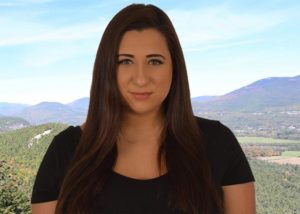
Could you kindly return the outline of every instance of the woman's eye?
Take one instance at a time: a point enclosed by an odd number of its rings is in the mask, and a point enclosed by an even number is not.
[[[160,60],[156,59],[153,59],[148,62],[153,65],[159,65],[164,63]]]
[[[132,61],[128,59],[122,59],[124,60],[120,60],[119,59],[118,64],[124,64],[125,65],[132,64]]]

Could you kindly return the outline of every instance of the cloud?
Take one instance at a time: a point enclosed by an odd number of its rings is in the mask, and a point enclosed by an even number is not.
[[[259,43],[263,41],[262,39],[243,39],[245,40],[235,41],[224,42],[216,43],[218,42],[211,44],[205,44],[196,46],[192,46],[185,48],[184,49],[185,52],[202,52],[213,49],[226,48],[234,47],[239,46],[253,44]]]
[[[57,23],[56,21],[48,20],[48,13],[50,9],[40,11],[24,12],[19,13],[15,11],[11,13],[7,13],[0,17],[0,47],[12,47],[12,49],[17,48],[22,66],[29,67],[39,67],[53,64],[57,62],[90,54],[94,54],[102,34],[108,22],[102,17],[94,18],[91,22],[90,20],[77,22],[75,18],[71,23],[66,24],[63,19],[60,19],[61,23]]]
[[[170,10],[167,12],[173,22],[178,34],[184,48],[192,50],[204,45],[211,45],[212,49],[216,47],[216,43],[221,47],[220,43],[227,42],[231,40],[244,40],[242,39],[250,40],[246,37],[268,31],[272,28],[280,25],[288,19],[293,14],[283,11],[272,11],[260,13],[256,12],[246,13],[237,12],[223,5],[214,6],[214,7],[189,10],[188,11],[179,9]],[[244,41],[240,41],[235,45],[241,45]]]
[[[84,39],[88,39],[98,37],[100,33],[104,30],[106,23],[104,19],[100,19],[99,21],[91,23],[86,23],[78,24],[71,26],[52,28],[43,25],[39,23],[17,21],[19,22],[17,23],[13,20],[2,20],[2,24],[0,19],[0,26],[7,26],[6,30],[0,37],[0,46],[10,46],[28,44],[40,42],[59,41],[67,41]],[[9,26],[15,26],[13,27],[7,27]]]
[[[223,5],[201,8],[190,10],[174,9],[167,12],[174,24],[184,48],[192,50],[203,44],[209,44],[223,42],[234,39],[242,39],[247,36],[266,31],[273,27],[278,26],[288,18],[289,14],[282,12],[271,11],[262,13],[239,13]],[[102,17],[93,22],[81,23],[65,26],[61,26],[60,23],[45,24],[39,17],[40,13],[36,11],[37,15],[33,14],[7,14],[0,18],[0,29],[6,29],[0,31],[0,46],[9,46],[26,44],[30,44],[38,42],[89,39],[100,34],[109,21]],[[12,3],[1,3],[4,5],[9,5],[18,2],[25,3],[37,3],[53,1],[54,0],[23,0],[21,1],[12,1]]]
[[[96,53],[97,43],[98,41],[93,42],[87,41],[82,41],[78,42],[74,41],[62,42],[55,42],[49,42],[46,44],[36,45],[32,47],[30,51],[27,51],[24,55],[21,60],[22,65],[26,67],[36,68],[40,67],[44,67],[62,61],[78,57],[81,57],[83,60],[85,56],[94,54]],[[74,62],[74,64],[76,63],[78,62]]]
[[[40,4],[49,3],[57,0],[9,0],[11,1],[2,2],[0,3],[0,7],[11,7],[22,6],[28,4],[26,5],[31,4]]]

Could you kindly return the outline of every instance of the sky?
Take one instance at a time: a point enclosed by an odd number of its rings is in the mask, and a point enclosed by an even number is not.
[[[187,1],[177,0],[151,1],[97,0],[0,0],[0,102],[20,103],[33,105],[44,101],[53,102],[68,103],[80,98],[89,96],[94,60],[102,34],[107,24],[117,12],[126,6],[133,3],[141,3],[154,4],[165,11],[174,25],[182,46],[188,71],[191,97],[210,95],[222,95],[264,78],[273,77],[292,77],[300,74],[300,1],[296,0],[191,0]]]

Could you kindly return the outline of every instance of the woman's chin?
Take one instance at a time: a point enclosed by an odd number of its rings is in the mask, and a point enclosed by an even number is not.
[[[152,115],[158,113],[159,109],[160,108],[152,108],[139,106],[137,107],[132,107],[128,109],[129,111],[128,113],[137,115],[142,116]]]

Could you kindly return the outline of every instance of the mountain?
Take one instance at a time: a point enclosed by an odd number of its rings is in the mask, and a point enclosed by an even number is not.
[[[274,77],[263,79],[219,97],[203,102],[195,101],[193,107],[195,112],[202,111],[224,111],[235,112],[233,111],[247,112],[266,111],[274,109],[290,110],[299,109],[300,107],[300,75],[293,77]]]
[[[203,102],[210,101],[218,97],[219,96],[201,96],[197,97],[193,97],[192,99],[192,102]]]
[[[0,102],[0,117],[1,115],[4,116],[10,116],[15,114],[15,113],[19,112],[25,108],[29,106],[30,105],[22,104],[14,103]]]
[[[89,103],[89,98],[82,98],[67,104],[63,104],[56,102],[42,102],[36,105],[28,105],[12,103],[0,102],[0,117],[7,117],[22,118],[23,121],[27,121],[23,123],[19,121],[19,123],[14,120],[10,119],[9,126],[5,125],[4,118],[0,126],[0,130],[8,130],[18,127],[27,126],[27,124],[37,125],[46,123],[50,122],[54,122],[63,123],[71,125],[75,125],[83,123],[86,117],[87,112]]]
[[[286,119],[287,115],[294,115],[298,112],[288,112],[291,111],[299,111],[300,107],[300,76],[294,77],[275,77],[263,79],[224,95],[220,96],[204,96],[192,98],[192,102],[194,113],[203,116],[210,116],[214,119],[221,112],[234,113],[238,112],[242,113],[273,112],[275,117],[278,119],[279,115],[274,113],[280,112],[281,116]],[[55,102],[43,102],[36,105],[28,105],[12,103],[0,103],[0,114],[7,116],[11,115],[14,117],[22,118],[30,124],[35,125],[51,122],[58,122],[71,125],[75,125],[83,123],[87,114],[89,102],[89,98],[85,97],[67,104],[63,104]],[[242,120],[230,114],[230,123],[235,124],[240,121],[248,121],[250,116],[246,114],[246,119]],[[252,121],[257,121],[255,114],[250,117],[254,120]],[[290,124],[284,125],[288,127],[295,124],[291,122]],[[269,114],[267,121],[272,117]],[[296,119],[295,116],[290,120]]]
[[[27,127],[30,126],[30,123],[22,118],[12,117],[6,117],[2,116],[1,118],[0,116],[0,133],[3,132],[14,130]]]
[[[81,110],[86,113],[88,110],[89,103],[89,99],[90,98],[87,97],[79,99],[67,104],[67,106],[68,106],[74,109]]]
[[[67,105],[55,102],[43,102],[36,105],[31,106],[27,107],[17,114],[15,114],[19,117],[23,118],[28,121],[32,124],[34,125],[52,122],[66,123],[67,124],[73,125],[82,123],[85,119],[86,115],[86,112],[84,112],[80,109],[73,108]]]

